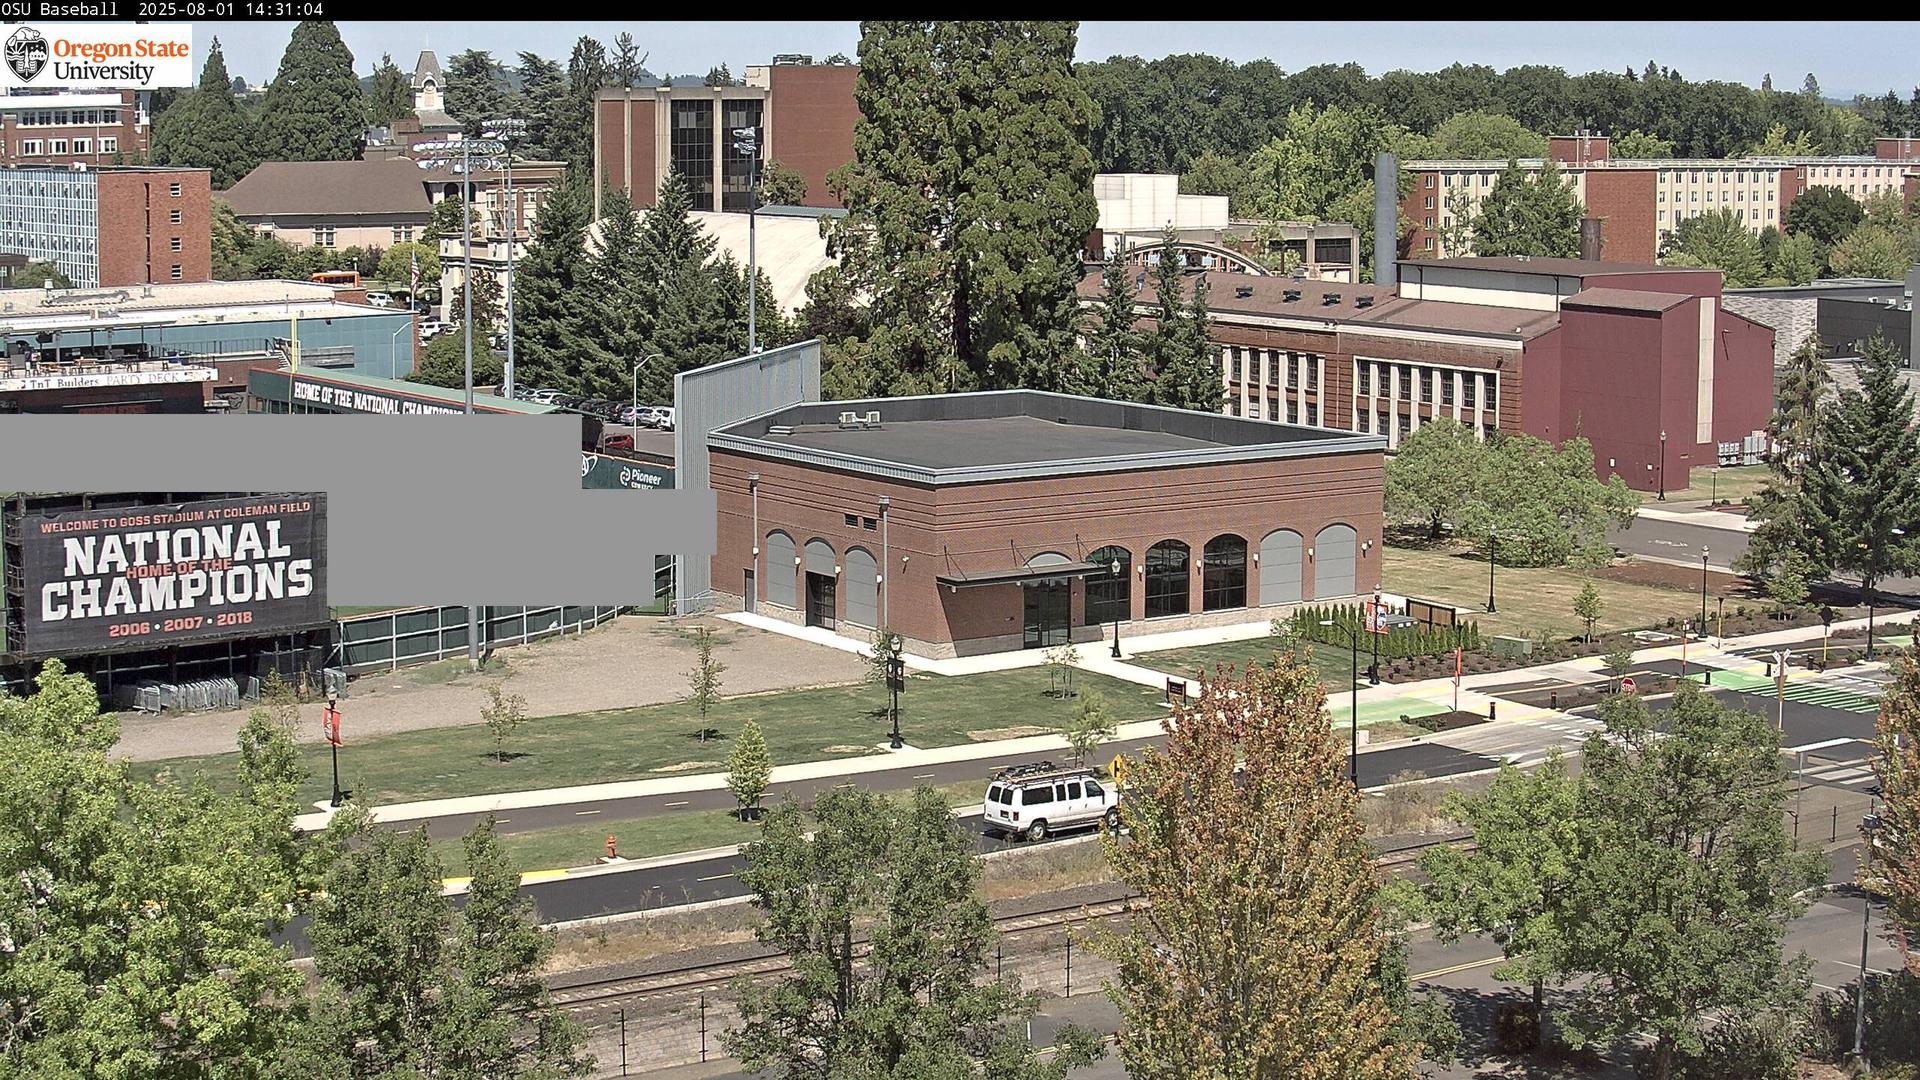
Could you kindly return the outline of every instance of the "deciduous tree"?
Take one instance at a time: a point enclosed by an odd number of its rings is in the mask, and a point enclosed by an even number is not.
[[[1717,1017],[1799,1001],[1805,992],[1803,968],[1782,955],[1786,924],[1806,907],[1798,892],[1826,880],[1822,856],[1794,851],[1783,822],[1788,789],[1773,723],[1753,713],[1731,710],[1711,695],[1683,682],[1668,709],[1656,715],[1636,696],[1614,697],[1601,706],[1605,729],[1584,744],[1580,801],[1583,847],[1562,908],[1557,968],[1570,977],[1572,1001],[1563,1014],[1565,1028],[1576,1044],[1631,1035],[1652,1036],[1650,1076],[1668,1080],[1676,1054],[1699,1051],[1703,1032]]]
[[[723,1044],[750,1072],[771,1068],[783,1076],[819,1080],[843,1077],[908,1078],[985,1076],[990,1080],[1056,1080],[1101,1056],[1099,1037],[1068,1024],[1055,1041],[1061,1051],[1046,1060],[1036,1057],[1020,1025],[1036,1005],[1010,982],[989,978],[986,964],[996,938],[977,888],[980,871],[972,838],[960,829],[939,793],[923,787],[904,805],[850,784],[825,791],[814,805],[812,831],[797,805],[788,802],[766,815],[760,840],[746,846],[743,878],[765,920],[755,937],[792,959],[790,970],[768,981],[740,985],[740,1025],[722,1035]],[[857,956],[856,944],[865,938],[866,956]]]
[[[1572,608],[1574,615],[1584,621],[1586,640],[1592,642],[1594,626],[1604,614],[1605,603],[1590,577],[1583,580],[1581,589],[1573,602]]]
[[[1663,240],[1661,260],[1670,265],[1708,268],[1723,271],[1727,288],[1744,288],[1759,284],[1766,271],[1759,240],[1729,207],[1689,217],[1683,221]]]
[[[1873,762],[1884,800],[1880,827],[1874,835],[1873,875],[1884,882],[1889,901],[1889,914],[1905,968],[1911,976],[1920,977],[1920,665],[1916,665],[1914,652],[1909,651],[1893,662],[1893,680],[1881,702],[1876,739],[1879,752]]]
[[[744,821],[759,815],[758,803],[768,790],[772,766],[765,737],[756,720],[749,716],[729,752],[727,785],[739,804],[738,816]]]
[[[1556,165],[1550,162],[1530,175],[1513,162],[1499,174],[1490,193],[1481,201],[1473,222],[1473,247],[1478,256],[1527,255],[1541,257],[1577,258],[1579,253],[1579,223],[1584,211],[1573,190]]]
[[[1149,749],[1131,761],[1122,815],[1131,837],[1108,836],[1103,842],[1116,873],[1148,901],[1127,930],[1102,945],[1118,966],[1111,992],[1122,1013],[1121,1054],[1130,1076],[1154,1080],[1276,1077],[1355,1080],[1410,1076],[1413,1053],[1394,1041],[1395,1016],[1385,1002],[1376,974],[1387,940],[1376,898],[1376,876],[1356,811],[1359,794],[1344,780],[1344,753],[1331,736],[1323,710],[1325,692],[1310,667],[1285,657],[1277,665],[1207,682],[1198,701],[1177,703],[1164,751]]]
[[[1470,427],[1454,419],[1442,417],[1426,422],[1401,441],[1398,452],[1386,461],[1384,504],[1387,517],[1394,522],[1425,524],[1431,537],[1438,540],[1449,526],[1457,528],[1472,501],[1486,466],[1487,446]]]
[[[727,666],[714,657],[712,631],[704,625],[695,628],[693,636],[695,655],[694,667],[687,672],[688,692],[686,700],[698,710],[700,721],[699,739],[704,742],[712,730],[708,724],[708,715],[711,709],[720,702],[721,676]]]
[[[776,160],[767,160],[761,168],[759,188],[759,199],[762,206],[800,206],[808,193],[808,185],[805,176]]]
[[[526,701],[521,695],[507,693],[497,685],[490,685],[486,691],[487,703],[483,706],[481,712],[483,723],[494,737],[496,745],[495,756],[497,761],[505,762],[505,743],[526,719]]]

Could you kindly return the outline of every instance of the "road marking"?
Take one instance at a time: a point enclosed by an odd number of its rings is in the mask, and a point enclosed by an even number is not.
[[[926,779],[935,777],[937,773],[926,773],[924,774],[916,774],[911,777],[913,779]]]
[[[1845,785],[1851,785],[1869,782],[1875,778],[1875,775],[1869,770],[1867,774],[1850,779],[1839,781]]]
[[[1785,748],[1783,752],[1790,753],[1796,753],[1807,752],[1844,745],[1856,741],[1850,738],[1836,738],[1819,742]]]
[[[688,801],[684,800],[679,801],[664,803],[662,808],[672,808],[681,807],[689,805]]]
[[[1414,974],[1408,977],[1412,980],[1423,980],[1453,973],[1490,966],[1504,961],[1504,957],[1497,956],[1489,958],[1455,965]]]
[[[727,879],[735,876],[731,873],[726,874],[697,878],[697,882],[709,882]]]
[[[589,810],[585,811],[578,811],[574,812],[575,816],[587,816],[596,815],[603,812],[600,810]]]

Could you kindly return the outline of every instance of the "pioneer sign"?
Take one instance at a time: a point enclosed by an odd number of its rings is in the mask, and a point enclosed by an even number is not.
[[[88,653],[285,633],[327,624],[324,494],[274,495],[20,517],[23,586],[22,652],[33,655]]]

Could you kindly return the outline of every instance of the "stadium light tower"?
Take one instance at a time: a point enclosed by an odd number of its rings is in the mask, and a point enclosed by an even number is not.
[[[463,305],[462,328],[464,343],[464,414],[472,415],[474,411],[472,318],[473,269],[472,264],[472,204],[474,192],[471,176],[475,163],[475,152],[479,151],[481,167],[500,168],[498,156],[506,150],[505,146],[497,141],[465,137],[417,144],[415,149],[427,154],[416,161],[421,169],[445,168],[461,176],[463,227]],[[470,670],[477,671],[480,666],[480,637],[477,605],[468,604],[468,657]]]
[[[503,372],[502,396],[514,398],[517,373],[515,339],[514,295],[515,291],[515,261],[520,215],[514,189],[512,167],[518,146],[527,136],[527,121],[517,118],[501,118],[484,122],[482,129],[483,137],[502,143],[505,178],[505,215],[507,227],[507,268],[504,298],[506,309],[506,341],[507,357]]]
[[[755,226],[758,198],[759,149],[758,145],[759,127],[731,128],[733,139],[732,147],[735,152],[747,155],[749,159],[749,266],[748,282],[749,318],[749,354],[757,353],[756,299],[757,295],[757,267],[755,247]]]

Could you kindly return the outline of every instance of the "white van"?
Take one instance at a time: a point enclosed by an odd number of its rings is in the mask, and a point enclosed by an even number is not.
[[[983,817],[990,832],[1022,836],[1033,841],[1043,840],[1052,832],[1104,823],[1109,828],[1119,827],[1118,793],[1115,785],[1090,768],[1057,767],[1048,761],[1004,769],[992,779],[983,802]]]

